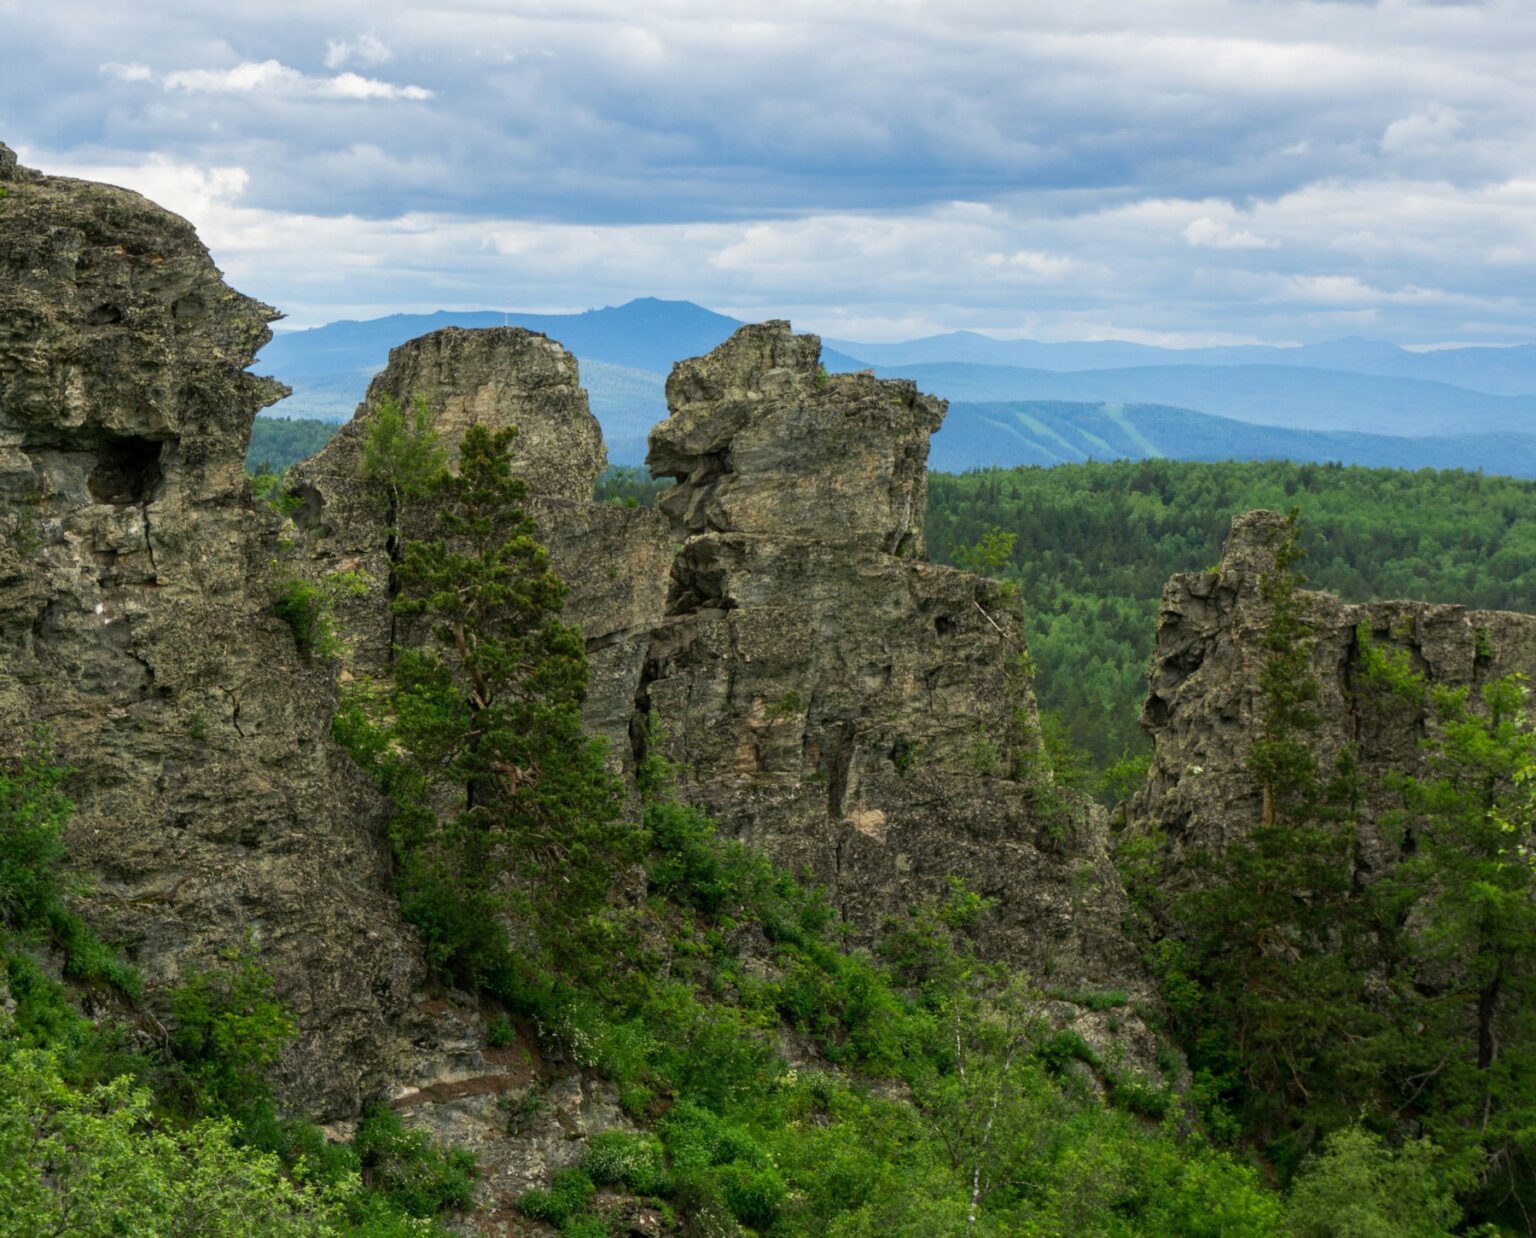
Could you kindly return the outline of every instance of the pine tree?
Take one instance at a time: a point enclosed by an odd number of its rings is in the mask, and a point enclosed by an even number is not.
[[[605,768],[602,746],[583,734],[581,709],[586,687],[585,649],[580,632],[560,619],[567,588],[553,572],[524,504],[527,485],[510,473],[508,449],[515,432],[471,426],[464,435],[457,472],[438,471],[416,507],[424,536],[403,541],[396,570],[399,592],[392,609],[424,620],[430,639],[397,652],[393,683],[371,719],[356,708],[341,717],[340,731],[351,748],[383,766],[398,809],[393,826],[402,906],[423,934],[433,961],[464,983],[505,989],[513,966],[504,925],[512,913],[550,933],[602,900],[617,868],[638,854],[643,834],[622,820],[622,786]],[[392,469],[386,445],[379,448],[384,469]]]

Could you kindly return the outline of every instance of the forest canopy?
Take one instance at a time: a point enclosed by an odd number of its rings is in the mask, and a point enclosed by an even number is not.
[[[1470,608],[1536,611],[1536,483],[1460,471],[1378,469],[1283,462],[1176,462],[1158,459],[929,475],[927,551],[933,561],[961,564],[964,552],[996,529],[1015,535],[1003,575],[1020,586],[1041,706],[1059,719],[1069,740],[1101,766],[1146,746],[1137,723],[1163,586],[1173,573],[1202,570],[1217,563],[1232,516],[1255,508],[1300,509],[1310,588],[1334,592],[1350,602],[1398,598],[1463,604]]]

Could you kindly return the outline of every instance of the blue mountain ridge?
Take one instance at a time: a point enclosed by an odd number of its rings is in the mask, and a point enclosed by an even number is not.
[[[1055,401],[1019,401],[984,403],[954,402],[931,448],[930,467],[949,473],[973,469],[1159,457],[1183,460],[1284,460],[1405,468],[1456,468],[1523,477],[1536,477],[1536,435],[1498,434],[1409,437],[1334,431],[1312,431],[1243,423],[1181,408],[1144,404],[1090,404]]]
[[[1292,349],[1255,346],[1180,351],[1120,342],[1058,344],[957,333],[894,344],[841,341],[823,350],[823,361],[833,372],[870,368],[885,377],[904,377],[955,403],[932,448],[936,469],[1154,455],[1186,459],[1266,458],[1474,468],[1529,476],[1536,464],[1536,346],[1410,352],[1379,341],[1349,339]],[[675,360],[708,352],[742,323],[689,302],[646,298],[571,315],[452,310],[343,322],[277,335],[262,352],[255,367],[292,385],[294,396],[270,410],[274,415],[346,420],[394,345],[442,326],[485,327],[507,324],[543,332],[574,351],[614,464],[642,464],[647,431],[665,416],[664,381]]]

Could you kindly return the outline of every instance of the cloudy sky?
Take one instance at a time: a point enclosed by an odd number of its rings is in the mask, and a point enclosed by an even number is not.
[[[0,137],[34,167],[129,185],[192,218],[233,284],[286,310],[290,326],[440,307],[575,310],[647,295],[689,299],[748,319],[780,315],[827,334],[887,340],[958,327],[1050,339],[1122,338],[1177,345],[1245,340],[1297,342],[1359,333],[1407,344],[1536,342],[1536,4],[1531,0],[773,0],[65,0],[0,0]]]

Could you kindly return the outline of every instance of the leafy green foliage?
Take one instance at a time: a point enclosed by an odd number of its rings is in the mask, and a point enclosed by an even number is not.
[[[580,707],[587,681],[581,634],[558,619],[565,593],[521,505],[527,488],[510,474],[506,453],[513,434],[472,426],[464,435],[457,474],[437,470],[425,423],[397,434],[381,411],[371,426],[366,450],[373,476],[391,481],[399,501],[414,495],[422,501],[426,537],[405,540],[398,550],[396,611],[427,620],[434,643],[397,651],[395,673],[380,697],[353,693],[336,720],[335,734],[393,795],[397,810],[392,828],[403,911],[422,932],[431,960],[461,983],[495,992],[516,1006],[525,1002],[526,969],[511,951],[504,918],[518,907],[559,923],[583,914],[604,897],[615,865],[638,856],[644,837],[621,819],[622,788],[604,766],[601,748],[583,734]]]
[[[675,484],[671,478],[652,479],[643,468],[616,466],[610,468],[599,478],[595,488],[594,501],[625,507],[653,507],[657,496]]]
[[[362,475],[373,485],[387,516],[391,538],[397,536],[399,526],[408,521],[412,506],[428,497],[445,473],[447,458],[436,434],[433,415],[423,397],[417,395],[406,412],[393,397],[384,397],[368,422],[361,463]]]
[[[1262,731],[1249,748],[1248,765],[1264,794],[1259,822],[1219,850],[1189,856],[1194,881],[1154,913],[1172,929],[1154,956],[1167,1003],[1209,1108],[1230,1105],[1240,1128],[1272,1142],[1313,1122],[1328,1128],[1348,1119],[1350,1103],[1367,1083],[1348,1033],[1359,1034],[1368,1008],[1361,999],[1369,925],[1352,883],[1358,790],[1347,755],[1325,781],[1312,752],[1318,684],[1311,670],[1312,635],[1304,613],[1297,514],[1294,510],[1276,536],[1275,565],[1260,582],[1270,616],[1261,640],[1267,655],[1259,677]],[[1226,1125],[1225,1114],[1210,1112],[1216,1127]],[[1296,1158],[1276,1144],[1271,1154]]]
[[[1439,1164],[1439,1153],[1428,1140],[1410,1140],[1394,1149],[1378,1136],[1358,1126],[1347,1126],[1328,1137],[1321,1153],[1303,1164],[1291,1193],[1289,1229],[1298,1238],[1447,1238],[1461,1219],[1461,1210]]]
[[[301,500],[288,489],[285,473],[268,468],[264,468],[252,474],[250,482],[253,498],[271,508],[281,516],[291,518],[300,508]]]
[[[466,1209],[472,1201],[475,1158],[463,1149],[442,1149],[424,1131],[408,1130],[388,1105],[378,1101],[366,1108],[353,1145],[370,1186],[392,1205],[410,1217],[431,1218],[445,1211]]]
[[[971,938],[991,909],[961,887],[885,925],[874,951],[847,948],[826,899],[745,846],[719,838],[709,817],[675,798],[655,741],[640,764],[641,818],[626,825],[620,795],[579,733],[582,647],[557,619],[562,596],[505,467],[506,439],[471,430],[458,475],[440,477],[421,506],[438,524],[399,546],[400,609],[432,624],[432,643],[399,650],[390,682],[350,696],[335,732],[393,797],[401,898],[441,971],[527,1018],[577,1066],[609,1077],[641,1133],[612,1131],[590,1140],[582,1162],[521,1199],[522,1212],[571,1234],[600,1233],[614,1191],[661,1197],[697,1232],[788,1235],[1097,1234],[1284,1234],[1310,1221],[1363,1158],[1343,1140],[1312,1153],[1297,1131],[1349,1127],[1373,1063],[1355,1052],[1360,980],[1338,943],[1374,914],[1336,879],[1352,839],[1357,791],[1350,767],[1319,769],[1306,742],[1313,696],[1293,537],[1266,587],[1277,618],[1267,641],[1265,732],[1252,760],[1272,804],[1252,845],[1206,859],[1222,897],[1191,895],[1177,907],[1188,926],[1160,948],[1167,1004],[1198,1069],[1189,1099],[1123,1068],[1114,1049],[1043,1023],[1041,995],[1024,979],[978,959]],[[1305,1164],[1294,1210],[1234,1153],[1205,1143],[1186,1128],[1186,1099],[1200,1104],[1217,1136],[1263,1131],[1282,1167]],[[1367,1155],[1388,1181],[1396,1165],[1434,1164],[1416,1199],[1438,1216],[1452,1171],[1436,1147]],[[1093,785],[1065,728],[1047,720],[1036,745],[1061,784]],[[812,1047],[823,1068],[789,1068],[781,1049],[787,1034]],[[1125,993],[1060,994],[1110,1015]],[[1157,911],[1151,844],[1137,898]],[[1006,529],[977,551],[989,565],[1005,559]],[[1116,777],[1129,785],[1141,759],[1129,753]],[[608,885],[627,873],[622,899]]]
[[[136,997],[142,985],[135,971],[110,950],[69,905],[68,896],[87,892],[84,884],[69,882],[63,867],[67,855],[62,834],[74,807],[60,789],[69,771],[50,762],[45,747],[36,743],[8,768],[0,765],[0,934],[24,943],[35,943],[63,952],[65,976],[88,983],[107,984]]]
[[[229,1122],[206,1120],[181,1128],[155,1119],[151,1094],[125,1077],[91,1087],[73,1087],[55,1054],[18,1047],[0,1017],[0,1233],[23,1235],[55,1234],[79,1238],[104,1234],[153,1234],[176,1238],[273,1238],[341,1233],[345,1192],[311,1190],[284,1175],[278,1158],[238,1146]]]
[[[1531,858],[1536,847],[1536,736],[1527,709],[1527,688],[1517,675],[1491,679],[1479,689],[1431,687],[1403,659],[1367,649],[1367,678],[1416,711],[1427,706],[1433,725],[1427,777],[1395,780],[1404,808],[1392,821],[1402,858],[1374,892],[1380,918],[1397,931],[1388,938],[1396,968],[1390,1028],[1379,1037],[1387,1073],[1426,1132],[1476,1180],[1475,1198],[1490,1219],[1513,1220],[1536,1208],[1536,964],[1536,877]]]
[[[544,1221],[569,1233],[568,1224],[587,1208],[595,1193],[594,1183],[586,1171],[577,1167],[558,1171],[554,1174],[549,1190],[537,1189],[526,1192],[518,1201],[518,1209],[533,1219]]]
[[[663,1146],[655,1136],[643,1134],[635,1135],[620,1131],[605,1131],[589,1139],[581,1167],[598,1186],[619,1186],[643,1196],[668,1194],[671,1190]]]
[[[989,576],[1000,576],[1010,565],[1018,536],[1015,532],[1005,531],[996,527],[985,530],[973,545],[956,547],[952,556],[955,565],[966,570]]]
[[[249,949],[227,951],[222,968],[193,973],[186,982],[170,991],[171,1046],[185,1092],[194,1107],[206,1115],[250,1118],[273,1107],[266,1075],[297,1031],[297,1023],[273,993],[273,979]]]
[[[367,585],[359,575],[349,572],[335,572],[317,582],[297,576],[284,576],[277,582],[272,611],[289,625],[300,654],[310,663],[326,663],[341,657],[346,649],[336,618],[336,604],[341,597],[366,591]]]

